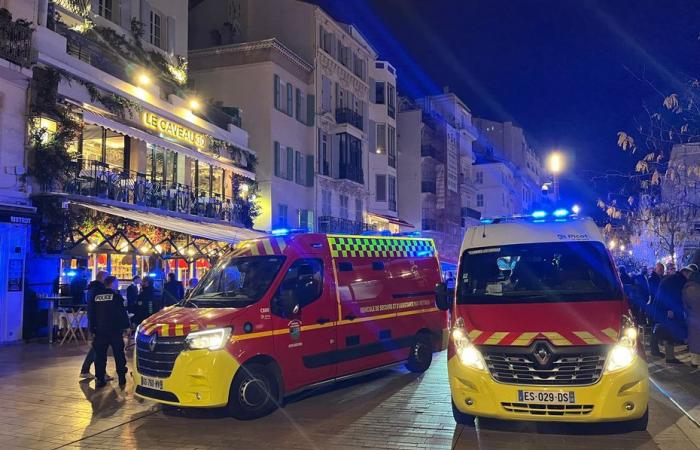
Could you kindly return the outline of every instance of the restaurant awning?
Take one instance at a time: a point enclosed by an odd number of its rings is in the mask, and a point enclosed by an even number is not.
[[[255,174],[234,165],[168,140],[120,122],[97,112],[83,109],[83,121],[101,126],[116,132],[145,142],[154,145],[174,151],[215,166],[220,167],[246,177],[255,181]]]
[[[183,219],[156,213],[134,209],[127,209],[111,205],[70,200],[72,204],[100,212],[169,230],[187,234],[196,237],[220,242],[235,243],[245,240],[258,238],[265,235],[262,232],[226,224]]]
[[[375,213],[373,213],[373,212],[369,214],[380,219],[385,220],[390,223],[404,227],[410,228],[414,228],[416,227],[412,224],[406,221],[399,218],[389,216]]]

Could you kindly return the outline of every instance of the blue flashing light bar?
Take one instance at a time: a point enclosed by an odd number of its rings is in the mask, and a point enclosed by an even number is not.
[[[275,229],[271,230],[271,234],[274,236],[281,236],[288,235],[290,232],[290,230],[286,228],[283,228],[279,229]]]
[[[494,223],[494,219],[482,219],[481,218],[480,223],[485,224],[490,224]]]
[[[532,217],[536,219],[541,219],[547,216],[547,212],[542,210],[537,210],[539,211],[535,211],[532,213]]]
[[[73,277],[77,275],[77,272],[73,270],[69,270],[71,271],[65,271],[64,270],[63,275],[69,277]]]
[[[409,232],[403,232],[394,234],[394,236],[413,237],[419,237],[421,236],[421,232],[419,231],[411,231]]]
[[[558,218],[562,218],[567,216],[570,214],[568,209],[563,208],[558,208],[560,209],[556,209],[553,213],[554,216]]]

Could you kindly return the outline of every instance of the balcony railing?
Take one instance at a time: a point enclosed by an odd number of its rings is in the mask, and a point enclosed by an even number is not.
[[[4,10],[0,10],[0,57],[21,66],[29,67],[31,62],[31,42],[32,30],[28,22],[22,20],[12,21],[11,16]]]
[[[349,164],[342,164],[342,162],[339,166],[339,179],[346,179],[360,184],[364,184],[364,177],[362,167],[357,165]]]
[[[85,35],[68,29],[62,23],[56,23],[56,31],[66,37],[67,41],[67,53],[94,67],[115,77],[124,80],[129,80],[124,61],[113,51],[106,46],[90,38]]]
[[[421,184],[421,192],[424,193],[429,193],[436,194],[436,182],[434,181],[422,181]]]
[[[318,231],[322,233],[358,234],[360,234],[366,231],[376,231],[376,226],[363,222],[356,221],[329,216],[322,216],[318,218]]]
[[[220,220],[233,223],[240,226],[244,223],[243,218],[242,205],[230,198],[222,199],[219,194],[209,195],[183,184],[156,180],[145,174],[131,171],[127,171],[111,168],[107,164],[97,161],[85,161],[79,171],[68,178],[65,183],[64,188],[65,193],[108,199],[129,204],[161,209],[167,211]]]
[[[349,124],[360,130],[363,130],[363,116],[356,112],[348,108],[337,108],[335,116],[337,124]]]

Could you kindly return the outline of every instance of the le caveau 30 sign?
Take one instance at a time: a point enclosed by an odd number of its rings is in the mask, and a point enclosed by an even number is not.
[[[207,135],[200,133],[176,123],[149,112],[144,112],[142,118],[144,125],[165,135],[194,146],[198,148],[207,148],[211,139]]]

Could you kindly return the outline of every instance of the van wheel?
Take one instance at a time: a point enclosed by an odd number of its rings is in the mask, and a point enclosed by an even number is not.
[[[453,400],[452,402],[452,411],[454,420],[458,424],[472,427],[475,423],[475,416],[464,413],[458,410]]]
[[[274,374],[264,365],[253,363],[240,367],[232,382],[229,393],[229,401],[227,407],[229,414],[238,420],[248,420],[262,417],[271,413],[277,408],[277,402],[279,387]]]
[[[626,429],[630,431],[646,431],[647,429],[649,417],[648,408],[644,414],[644,415],[637,419],[632,420],[625,423]]]
[[[433,352],[431,338],[425,334],[418,334],[414,343],[411,348],[406,366],[411,372],[418,373],[423,373],[430,367],[432,360]]]

